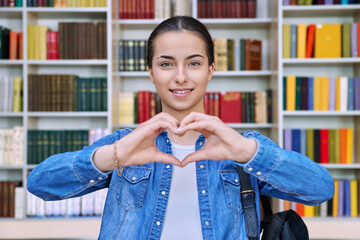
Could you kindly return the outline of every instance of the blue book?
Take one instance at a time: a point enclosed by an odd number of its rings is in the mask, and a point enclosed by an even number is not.
[[[301,147],[300,143],[301,145],[300,136],[300,129],[293,129],[292,132],[292,151],[294,151],[300,153],[301,153]]]
[[[358,23],[352,23],[351,26],[351,57],[358,57]]]
[[[344,191],[344,203],[345,201],[344,208],[344,216],[348,216],[349,217],[351,213],[350,210],[350,203],[351,205],[350,200],[351,202],[350,193],[350,182],[349,180],[345,180],[344,183],[345,186]]]
[[[344,195],[345,181],[343,180],[339,180],[339,194],[338,199],[339,197],[338,202],[338,215],[339,217],[344,216],[344,208],[345,204],[344,199]]]
[[[293,58],[297,58],[297,25],[295,24],[291,24],[290,36],[291,40],[290,42],[291,46],[291,56],[289,57]]]
[[[300,153],[306,156],[307,150],[306,145],[307,147],[306,140],[306,129],[300,129],[300,149],[301,147]]]
[[[313,110],[313,95],[314,79],[313,77],[309,77],[308,80],[308,85],[309,83],[308,90],[308,110]]]
[[[331,111],[335,111],[336,94],[336,78],[334,77],[329,77],[329,110]]]
[[[355,101],[354,106],[355,104],[355,110],[360,110],[360,77],[355,77],[354,80],[354,91]]]
[[[349,77],[348,80],[348,110],[354,110],[354,79],[353,77]]]
[[[333,5],[334,4],[334,0],[325,0],[325,5]]]
[[[287,150],[291,151],[292,149],[292,130],[290,129],[284,129],[284,147],[282,147],[286,150]]]
[[[290,0],[283,0],[283,5],[285,6],[290,5]]]
[[[341,0],[341,4],[345,4],[343,5],[348,4],[348,0]]]

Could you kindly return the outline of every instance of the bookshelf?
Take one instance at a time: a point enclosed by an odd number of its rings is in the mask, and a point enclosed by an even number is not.
[[[278,63],[278,87],[279,91],[278,116],[279,133],[278,143],[282,147],[284,138],[283,129],[289,128],[293,129],[322,128],[354,128],[354,149],[359,139],[359,111],[303,111],[299,110],[295,111],[287,111],[282,108],[284,99],[281,95],[283,91],[283,82],[282,77],[287,75],[304,76],[348,76],[350,77],[359,76],[359,65],[360,61],[358,57],[342,58],[283,58],[282,47],[283,31],[282,24],[311,24],[340,23],[359,22],[360,12],[360,7],[358,4],[340,5],[282,6],[282,0],[278,0],[278,5],[278,35],[279,54]],[[360,228],[360,217],[308,217],[304,219],[308,227],[311,239],[360,239],[356,229]],[[354,163],[350,164],[322,164],[327,168],[334,178],[340,178],[344,179],[359,178],[359,156],[354,150]],[[280,209],[282,206],[282,201],[280,201]]]
[[[117,0],[108,0],[107,7],[97,8],[38,8],[34,7],[0,8],[0,24],[23,33],[26,40],[27,24],[44,24],[56,30],[58,21],[107,21],[107,59],[97,60],[27,60],[27,43],[23,44],[24,60],[0,60],[0,75],[21,75],[24,81],[24,111],[20,113],[0,112],[0,128],[9,128],[19,125],[24,127],[24,146],[27,146],[26,129],[87,129],[91,127],[103,127],[112,132],[117,128],[123,127],[136,128],[138,124],[117,124],[118,106],[114,99],[118,99],[118,92],[131,92],[145,89],[156,91],[146,72],[118,72],[117,41],[121,39],[144,40],[163,19],[119,19]],[[336,23],[360,21],[360,5],[308,6],[282,6],[282,1],[257,0],[257,18],[223,19],[199,19],[207,26],[213,38],[254,38],[263,40],[262,71],[215,71],[207,91],[255,91],[269,88],[273,89],[273,123],[265,124],[228,124],[239,131],[251,129],[257,130],[271,138],[281,146],[283,145],[283,129],[290,128],[338,127],[348,127],[359,128],[360,112],[356,111],[333,112],[287,111],[282,109],[283,76],[292,74],[307,75],[311,76],[316,74],[340,76],[346,74],[360,76],[359,58],[316,59],[282,59],[282,24],[287,23]],[[65,72],[91,76],[107,76],[108,110],[104,112],[28,112],[27,75],[31,73],[48,74]],[[81,239],[98,238],[101,218],[51,218],[35,219],[26,217],[22,219],[0,218],[0,239],[52,238],[56,237],[65,239],[74,238]],[[356,229],[360,228],[360,218],[317,218],[304,218],[312,239],[359,239]],[[24,164],[20,166],[0,166],[0,180],[21,180],[26,187],[27,173],[37,165],[26,164],[28,149],[24,148]],[[335,176],[359,176],[360,166],[359,161],[350,165],[329,164],[323,165]],[[197,0],[189,0],[192,5],[190,15],[197,18]],[[23,0],[24,7],[27,0]],[[72,229],[64,232],[63,229]],[[50,230],[43,232],[45,228]],[[280,200],[280,210],[282,205]]]
[[[28,74],[73,74],[84,77],[107,77],[107,92],[111,92],[112,86],[112,16],[111,0],[107,0],[107,7],[72,7],[65,8],[43,7],[26,7],[27,0],[23,0],[23,7],[0,7],[0,24],[18,32],[23,32],[23,60],[0,60],[0,76],[20,76],[23,80],[23,112],[0,112],[0,129],[11,128],[15,126],[24,126],[24,163],[19,166],[0,166],[0,181],[21,181],[26,190],[27,174],[37,165],[27,164],[27,130],[34,129],[42,130],[55,129],[63,130],[86,129],[101,127],[112,131],[111,108],[111,94],[107,94],[107,111],[97,112],[28,112]],[[70,60],[66,59],[54,60],[29,60],[27,56],[27,26],[32,24],[37,25],[47,25],[50,29],[58,31],[58,22],[106,22],[106,29],[107,59],[92,59]],[[32,218],[26,217],[26,203],[27,199],[25,190],[23,198],[24,206],[22,210],[25,217],[20,219],[8,218],[0,218],[1,231],[0,239],[48,239],[57,238],[68,239],[72,238],[93,239],[97,238],[100,227],[101,217],[91,217],[71,218],[67,217],[53,218]],[[69,231],[64,229],[72,229]]]

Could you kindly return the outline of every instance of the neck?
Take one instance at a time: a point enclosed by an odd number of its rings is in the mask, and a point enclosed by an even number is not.
[[[193,145],[195,144],[197,139],[200,135],[201,134],[195,131],[187,131],[182,137],[175,135],[174,135],[169,132],[168,135],[171,141],[172,142],[176,144],[183,145]],[[202,103],[199,107],[184,111],[178,111],[171,109],[166,106],[162,106],[163,108],[163,112],[166,112],[178,120],[179,124],[182,120],[182,119],[192,112],[196,112],[205,113],[205,111],[203,106]]]

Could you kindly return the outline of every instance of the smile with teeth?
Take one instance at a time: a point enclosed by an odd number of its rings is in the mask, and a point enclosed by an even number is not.
[[[171,91],[178,94],[184,94],[189,92],[193,90],[191,89],[187,89],[189,90],[169,90]]]

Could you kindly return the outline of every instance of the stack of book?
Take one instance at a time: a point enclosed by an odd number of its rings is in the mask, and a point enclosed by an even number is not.
[[[107,111],[107,78],[88,78],[78,77],[74,75],[60,75],[32,74],[28,76],[28,87],[29,91],[28,100],[28,110],[31,111]]]
[[[227,123],[272,123],[272,90],[267,90],[263,92],[207,92],[204,97],[204,106],[206,114],[217,116],[223,121]],[[161,101],[157,94],[149,91],[140,91],[136,93],[120,93],[118,101],[118,124],[127,124],[142,123],[161,111]]]
[[[14,218],[18,213],[16,215],[15,211],[19,211],[16,208],[16,204],[15,202],[20,200],[24,197],[21,195],[17,194],[17,190],[16,189],[21,186],[21,182],[11,181],[0,181],[0,218]]]
[[[6,27],[0,26],[0,59],[11,59],[9,60],[23,59],[23,34],[24,33],[20,32],[13,31]]]
[[[106,22],[59,22],[58,31],[49,30],[45,25],[27,25],[28,37],[28,60],[44,60],[48,59],[52,60],[59,59],[107,59],[107,45],[106,41],[107,37],[107,33]]]
[[[197,10],[198,18],[256,18],[256,9],[257,7],[256,0],[235,0],[231,1],[213,0],[197,0]]]
[[[1,0],[0,3],[0,7],[22,7],[23,3],[23,0]]]
[[[118,40],[118,70],[121,71],[146,71],[147,69],[146,65],[147,47],[147,41],[145,40]]]
[[[23,165],[24,153],[24,138],[23,127],[21,126],[16,126],[10,129],[0,129],[0,167],[1,165],[8,166],[19,166]]]
[[[95,128],[87,130],[28,130],[28,164],[37,164],[44,160],[48,157],[58,153],[80,150],[85,146],[86,146],[101,138],[109,133],[107,129],[99,128]]]
[[[359,199],[360,201],[359,192],[359,179],[334,179],[335,190],[334,195],[332,199],[318,206],[309,206],[294,202],[284,201],[284,209],[286,210],[291,208],[297,212],[300,216],[307,217],[357,217],[360,215],[359,208]]]
[[[26,213],[27,217],[34,218],[42,218],[44,217],[49,218],[72,217],[88,217],[101,216],[104,208],[107,192],[108,189],[102,189],[95,192],[90,193],[80,197],[70,198],[65,200],[51,201],[45,201],[28,192],[27,193],[27,202]]]
[[[27,7],[56,7],[61,8],[72,7],[106,7],[107,5],[107,0],[27,0]]]
[[[247,70],[261,70],[262,64],[262,41],[255,39],[213,39],[214,45],[215,64],[217,72],[218,71]]]
[[[360,23],[344,23],[342,24],[283,24],[283,58],[330,58],[353,57],[360,57],[360,46],[359,35]]]
[[[283,0],[283,4],[284,6],[291,5],[331,5],[340,4],[344,5],[353,4],[359,4],[360,2],[357,0]]]
[[[22,112],[23,110],[23,82],[21,78],[17,76],[18,77],[11,77],[1,76],[0,79],[0,112]]]
[[[289,111],[300,110],[323,111],[343,111],[360,110],[360,77],[348,77],[344,76],[340,77],[312,77],[290,76],[283,76],[283,109]]]
[[[358,159],[354,161],[354,130],[351,128],[331,129],[327,129],[284,129],[284,149],[298,152],[309,157],[309,158],[318,163],[329,164],[327,163],[338,164],[351,164],[359,161]]]

